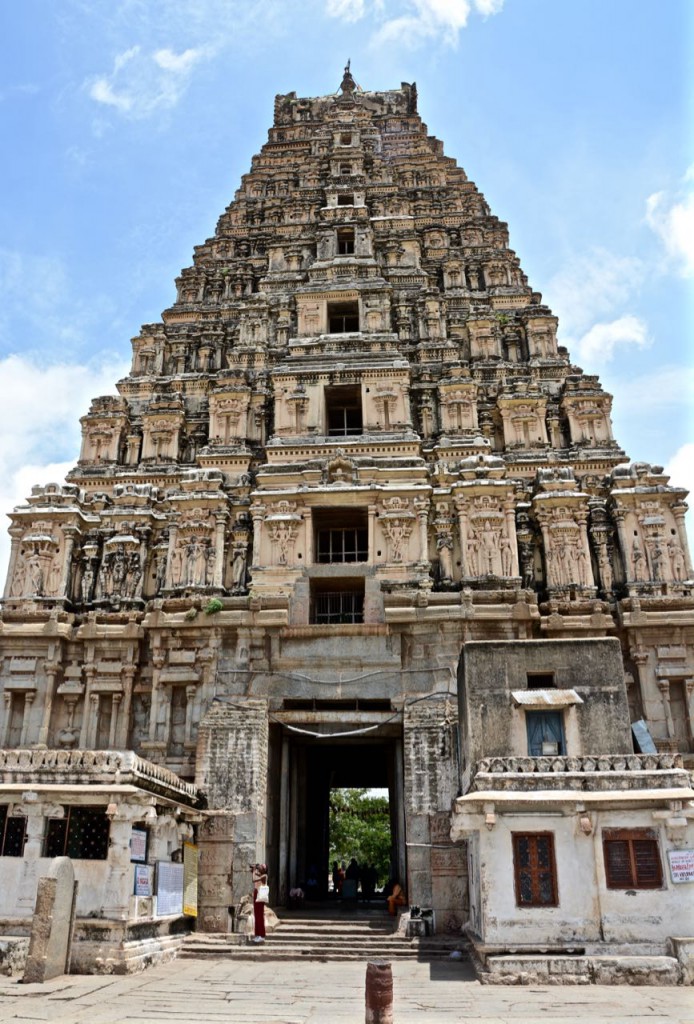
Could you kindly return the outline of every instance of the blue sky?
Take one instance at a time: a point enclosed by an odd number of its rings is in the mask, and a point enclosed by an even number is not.
[[[0,197],[0,513],[28,494],[32,483],[61,478],[78,456],[79,422],[92,396],[108,392],[129,367],[130,339],[174,300],[174,278],[214,227],[267,135],[275,92],[322,95],[337,90],[347,57],[357,80],[366,89],[388,89],[416,79],[422,117],[485,194],[495,214],[509,223],[511,241],[532,284],[560,316],[560,340],[586,372],[598,373],[613,396],[615,434],[632,459],[667,465],[676,483],[694,488],[692,281],[694,274],[694,156],[692,151],[694,4],[685,0],[502,0],[99,0],[0,0]],[[0,542],[0,567],[8,549],[4,534]]]

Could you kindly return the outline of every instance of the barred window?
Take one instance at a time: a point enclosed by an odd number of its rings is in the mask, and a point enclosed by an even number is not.
[[[13,857],[22,857],[26,840],[26,818],[22,816],[10,816],[8,805],[0,805],[0,856]]]
[[[553,833],[512,833],[516,900],[518,906],[538,907],[558,905]]]
[[[73,859],[83,859],[94,860],[107,859],[108,853],[110,823],[103,807],[75,806],[66,806],[64,818],[48,818],[45,835],[43,857],[69,856]]]
[[[611,889],[650,889],[661,888],[663,884],[662,866],[656,829],[614,829],[603,831],[603,846],[607,885]]]

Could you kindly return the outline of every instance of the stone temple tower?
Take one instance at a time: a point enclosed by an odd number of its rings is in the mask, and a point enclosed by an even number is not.
[[[142,811],[115,812],[126,797],[98,796],[94,765],[125,751],[158,800],[157,778],[168,780],[170,800],[196,807],[199,844],[215,840],[209,886],[200,885],[200,922],[213,928],[246,888],[248,860],[266,860],[278,902],[317,864],[327,885],[327,802],[331,786],[379,786],[390,791],[394,873],[406,881],[410,899],[462,924],[468,909],[466,845],[450,841],[450,814],[467,762],[459,735],[456,667],[470,641],[513,642],[618,638],[624,674],[619,698],[627,724],[643,719],[658,755],[694,752],[694,579],[684,524],[686,491],[670,484],[661,467],[629,462],[611,432],[611,396],[557,344],[557,319],[527,281],[502,220],[418,116],[415,84],[384,92],[361,91],[347,68],[337,94],[317,98],[277,95],[270,134],[217,226],[176,280],[176,301],[133,339],[133,367],[114,397],[97,397],[83,418],[81,456],[65,483],[38,487],[11,516],[12,554],[0,621],[1,743],[7,781],[24,782],[40,760],[55,786],[23,810],[0,788],[8,823],[25,813],[53,821],[81,770],[82,803],[105,804],[131,825]],[[529,688],[552,687],[553,667],[540,664]],[[26,833],[38,862],[43,855],[40,822]],[[565,735],[539,741],[566,755]],[[193,785],[204,794],[208,813],[195,804]],[[0,905],[0,920],[20,912]]]

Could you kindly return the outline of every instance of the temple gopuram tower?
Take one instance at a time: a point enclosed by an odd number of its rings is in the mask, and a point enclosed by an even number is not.
[[[620,746],[675,771],[694,750],[694,577],[685,529],[686,494],[656,466],[629,462],[612,433],[611,398],[559,343],[557,319],[528,282],[502,220],[418,116],[416,85],[380,92],[359,89],[347,67],[338,93],[318,98],[277,95],[270,134],[216,228],[177,279],[175,302],[134,338],[132,368],[114,397],[97,397],[82,419],[82,451],[66,482],[40,486],[11,514],[12,551],[0,622],[0,803],[0,833],[24,828],[24,863],[2,855],[0,922],[31,913],[36,877],[49,854],[45,835],[71,834],[70,815],[100,806],[120,837],[115,867],[110,853],[90,879],[103,916],[123,921],[156,913],[127,901],[128,830],[146,827],[159,863],[195,837],[201,852],[198,928],[226,931],[228,910],[249,889],[248,862],[267,861],[273,902],[281,904],[315,864],[326,888],[329,790],[338,786],[389,790],[393,870],[414,903],[434,909],[440,928],[460,928],[470,914],[466,841],[451,836],[451,808],[473,772],[466,731],[459,728],[458,662],[470,643],[532,644],[538,652],[526,690],[569,694],[550,655],[558,642],[607,644],[619,669],[610,705],[620,713]],[[575,701],[550,697],[525,759],[576,754]],[[596,719],[578,754],[611,742]],[[630,724],[638,722],[647,745],[632,746]],[[513,742],[525,744],[526,728],[519,717]],[[493,738],[494,720],[482,716],[479,727]],[[127,768],[135,796],[118,782]],[[90,882],[81,882],[84,920]]]

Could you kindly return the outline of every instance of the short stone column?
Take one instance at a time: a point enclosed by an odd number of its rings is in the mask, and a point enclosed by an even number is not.
[[[56,857],[49,867],[48,875],[39,880],[26,965],[22,981],[26,983],[41,983],[69,972],[71,947],[75,916],[77,889],[72,862],[68,857]]]
[[[367,963],[365,991],[365,1024],[393,1024],[393,984],[391,963],[381,960],[374,960]]]

